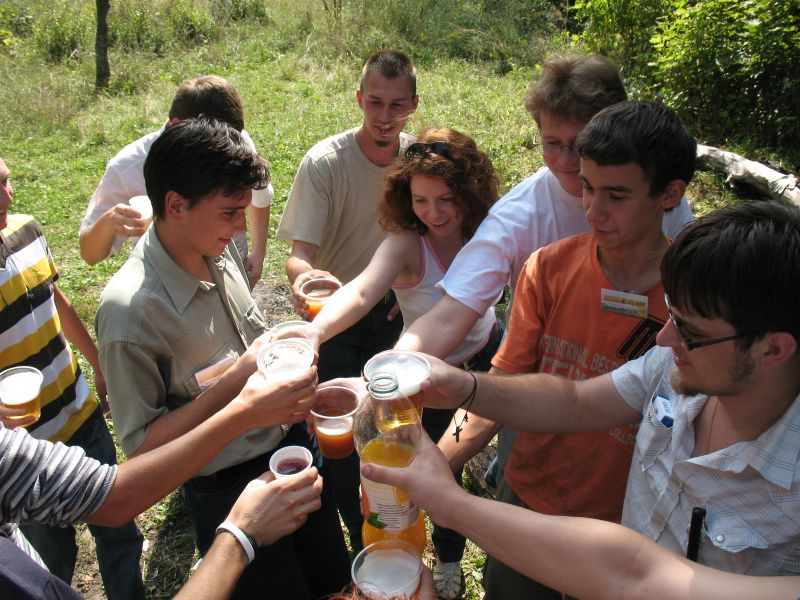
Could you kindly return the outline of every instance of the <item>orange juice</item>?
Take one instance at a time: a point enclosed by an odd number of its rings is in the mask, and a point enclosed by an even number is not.
[[[362,510],[366,518],[362,528],[362,540],[365,546],[382,539],[399,539],[411,543],[422,553],[427,545],[426,531],[422,515],[418,508],[412,504],[402,490],[393,486],[372,482],[362,476]],[[360,452],[361,463],[372,463],[392,467],[406,467],[413,461],[416,451],[413,447],[400,443],[377,438],[370,441]]]

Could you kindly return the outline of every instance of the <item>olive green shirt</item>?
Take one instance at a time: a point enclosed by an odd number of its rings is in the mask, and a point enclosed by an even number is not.
[[[109,282],[102,295],[96,321],[101,366],[107,383],[109,401],[117,437],[124,451],[129,454],[137,449],[147,436],[150,423],[201,394],[203,378],[198,381],[198,372],[227,358],[240,356],[254,339],[265,331],[266,325],[250,293],[241,259],[227,249],[219,258],[206,257],[212,276],[213,282],[200,281],[177,265],[159,241],[155,227],[151,227],[136,246],[128,260]],[[258,456],[273,449],[283,437],[281,426],[252,430],[231,443],[198,474],[207,475]]]

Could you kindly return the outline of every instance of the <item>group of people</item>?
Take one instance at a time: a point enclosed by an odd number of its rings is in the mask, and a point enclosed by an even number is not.
[[[465,134],[446,127],[428,128],[414,138],[403,130],[419,103],[414,65],[400,52],[380,50],[366,60],[356,96],[364,118],[358,127],[318,142],[301,160],[276,236],[292,244],[286,268],[297,315],[310,318],[300,287],[318,276],[333,277],[343,284],[309,325],[282,334],[306,336],[318,351],[318,364],[300,376],[277,382],[264,379],[254,366],[268,327],[250,292],[263,270],[272,187],[267,164],[246,134],[241,99],[226,79],[203,76],[181,85],[164,126],[128,146],[109,162],[80,229],[81,256],[94,265],[130,239],[136,246],[103,291],[96,319],[97,346],[56,284],[58,273],[41,229],[32,217],[8,213],[12,194],[8,167],[0,160],[2,332],[0,368],[26,363],[43,371],[42,417],[26,431],[0,428],[0,521],[13,524],[0,541],[0,588],[43,598],[67,593],[75,562],[74,529],[59,527],[82,519],[90,523],[106,592],[110,600],[145,597],[139,564],[142,537],[131,518],[181,484],[203,562],[181,593],[189,597],[316,598],[347,586],[350,558],[338,517],[341,513],[353,552],[362,548],[358,458],[323,460],[304,423],[318,383],[359,376],[368,358],[390,347],[427,353],[433,368],[425,387],[424,450],[406,470],[364,466],[368,478],[400,485],[432,517],[436,561],[420,592],[423,597],[459,598],[465,585],[460,563],[467,537],[488,551],[483,583],[487,599],[586,597],[799,597],[800,578],[746,575],[800,575],[800,352],[800,320],[791,300],[800,269],[800,209],[770,202],[725,208],[694,221],[685,194],[694,172],[696,143],[673,110],[653,103],[628,101],[617,67],[602,57],[568,56],[548,59],[525,97],[545,166],[498,199],[500,183],[490,158]],[[458,483],[462,466],[498,434],[497,504],[466,495]],[[295,478],[275,480],[265,472],[272,452],[288,444],[308,447],[316,467]],[[99,398],[91,392],[67,341],[75,345],[94,369],[97,395],[107,395],[117,438],[129,460],[118,468]],[[685,560],[694,508],[706,516],[692,535],[698,562]],[[152,225],[128,201],[145,193],[153,206]],[[512,294],[504,318],[494,308],[508,285]]]

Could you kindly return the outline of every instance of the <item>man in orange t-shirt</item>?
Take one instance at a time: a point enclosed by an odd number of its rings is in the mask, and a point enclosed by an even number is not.
[[[655,336],[668,317],[660,278],[660,261],[669,244],[661,229],[662,213],[678,204],[694,172],[696,143],[672,110],[651,103],[625,102],[606,108],[595,116],[575,141],[580,154],[584,209],[593,232],[559,241],[532,254],[519,278],[507,335],[493,362],[495,373],[545,372],[579,380],[599,375],[645,353],[655,342]],[[636,429],[629,426],[597,432],[553,435],[521,433],[515,443],[497,499],[546,513],[620,520]],[[484,581],[486,600],[524,598],[562,598],[561,594],[518,573],[489,556]],[[454,440],[442,444],[446,455]]]

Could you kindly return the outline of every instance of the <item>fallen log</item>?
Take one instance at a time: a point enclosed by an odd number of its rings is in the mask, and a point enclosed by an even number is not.
[[[743,184],[751,187],[767,197],[793,203],[800,206],[800,184],[794,175],[781,173],[761,163],[747,159],[739,155],[710,146],[698,145],[697,150],[698,166],[708,168],[726,175],[726,181],[730,184]]]

